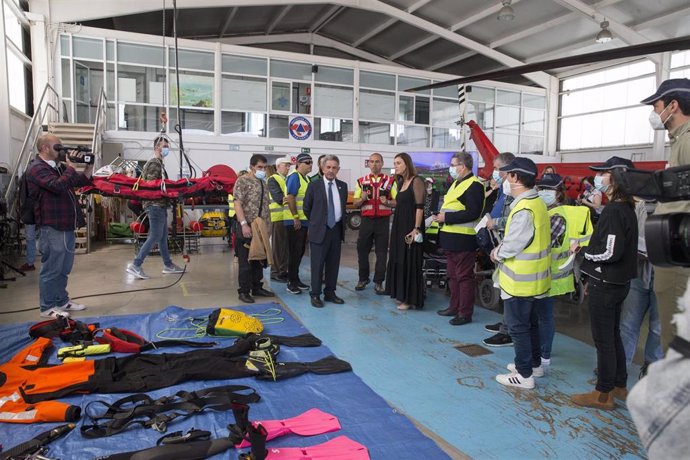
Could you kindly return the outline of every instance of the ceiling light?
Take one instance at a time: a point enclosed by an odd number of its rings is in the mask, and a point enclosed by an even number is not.
[[[511,5],[512,0],[502,0],[502,4],[503,6],[500,10],[497,17],[498,21],[510,21],[514,20],[515,16],[514,10]]]
[[[613,39],[613,35],[608,29],[609,25],[609,21],[603,21],[600,25],[602,30],[598,32],[595,39],[597,43],[607,43]]]

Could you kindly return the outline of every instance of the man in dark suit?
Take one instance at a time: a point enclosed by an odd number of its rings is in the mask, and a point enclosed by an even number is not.
[[[348,191],[346,183],[335,178],[340,168],[338,156],[332,155],[326,155],[323,160],[323,166],[324,176],[310,183],[307,189],[303,206],[304,212],[309,220],[309,231],[308,236],[310,243],[311,265],[311,302],[314,307],[320,308],[324,305],[320,297],[325,265],[325,276],[324,301],[343,305],[344,301],[335,294],[341,255],[341,244],[344,239],[344,224]]]

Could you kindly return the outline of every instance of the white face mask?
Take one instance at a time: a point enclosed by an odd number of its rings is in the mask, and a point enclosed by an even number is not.
[[[662,120],[661,115],[665,112],[668,107],[667,105],[660,114],[656,113],[653,109],[649,116],[649,122],[653,130],[665,130],[666,126],[665,125],[672,116],[673,114],[669,115],[666,120]]]
[[[458,167],[450,165],[452,166],[449,166],[449,173],[453,180],[455,180],[457,179],[459,175],[457,171],[457,168]]]
[[[503,181],[502,186],[502,190],[505,195],[511,195],[511,192],[512,190],[510,182],[507,179]]]
[[[547,206],[548,207],[552,205],[556,202],[556,191],[554,190],[539,190],[538,193],[539,197],[544,201]]]
[[[604,184],[603,181],[603,176],[595,176],[594,179],[594,186],[595,188],[603,193],[606,193],[610,186],[609,184]]]

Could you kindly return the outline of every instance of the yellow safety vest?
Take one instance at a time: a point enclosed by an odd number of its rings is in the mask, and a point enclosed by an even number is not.
[[[228,216],[231,218],[235,217],[236,212],[235,211],[234,202],[234,198],[232,194],[228,194],[228,205],[229,207],[228,212]]]
[[[304,198],[309,182],[305,177],[295,170],[288,175],[298,174],[300,183],[300,187],[296,196],[296,206],[299,219],[304,221],[308,220],[304,213],[303,206]],[[289,220],[292,220],[293,218],[288,208],[286,212],[289,216]]]
[[[435,222],[432,222],[430,226],[425,229],[425,234],[428,235],[437,235],[439,232],[439,227],[440,229],[439,223],[434,221]]]
[[[441,208],[441,212],[453,212],[464,211],[467,207],[458,200],[467,190],[472,184],[479,181],[477,177],[473,176],[459,182],[456,180],[451,186],[444,198],[443,204]],[[479,221],[457,224],[450,224],[444,223],[440,230],[441,232],[459,234],[472,235],[476,235],[475,227]]]
[[[551,247],[551,287],[549,293],[550,297],[566,294],[574,291],[575,289],[572,264],[562,269],[558,269],[568,258],[570,255],[569,249],[570,243],[569,233],[571,225],[566,209],[573,206],[559,206],[548,210],[549,217],[556,215],[561,216],[565,221],[565,233],[560,247]]]
[[[290,215],[289,208],[285,205],[276,203],[271,195],[269,187],[269,197],[271,201],[269,205],[270,214],[271,222],[281,222],[285,220],[292,220],[291,213]],[[287,193],[286,188],[286,179],[281,175],[276,173],[271,176],[278,184],[285,197]]]
[[[590,215],[591,211],[587,206],[562,206],[566,220],[568,223],[567,235],[571,243],[576,242],[582,247],[588,246],[593,232],[593,228]]]
[[[545,294],[549,291],[551,282],[550,269],[551,264],[550,249],[550,220],[545,203],[536,195],[534,198],[521,199],[510,212],[505,229],[505,234],[509,235],[512,218],[515,213],[524,210],[529,210],[532,214],[535,228],[533,238],[529,245],[519,254],[499,264],[499,286],[511,296],[522,297],[530,297]]]

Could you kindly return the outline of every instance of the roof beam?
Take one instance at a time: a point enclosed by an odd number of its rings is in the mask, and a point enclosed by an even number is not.
[[[226,18],[226,20],[220,33],[219,34],[219,38],[221,38],[225,36],[225,34],[229,28],[232,21],[237,13],[238,9],[237,7],[232,7]]]
[[[435,64],[426,68],[426,70],[431,71],[435,71],[442,68],[460,61],[464,60],[477,54],[476,52],[472,51],[468,51],[468,52],[457,55]]]
[[[579,0],[553,0],[557,3],[573,11],[579,13],[584,17],[595,23],[599,26],[602,21],[607,20],[609,23],[609,29],[619,37],[626,43],[631,45],[636,44],[648,43],[650,40],[634,30],[615,20],[611,19],[600,13],[594,8]]]
[[[450,27],[449,30],[454,32],[494,14],[497,14],[503,6],[501,3],[497,3],[464,19]],[[397,52],[387,57],[390,59],[395,60],[404,55],[414,51],[433,42],[439,38],[438,36],[431,36],[419,41],[412,45],[402,50]],[[512,4],[517,4],[520,0],[514,0]]]
[[[287,5],[282,8],[275,16],[268,26],[265,32],[266,36],[270,34],[280,22],[288,13],[291,9],[293,5]]]
[[[673,12],[662,15],[634,24],[630,24],[626,26],[637,32],[643,30],[662,25],[685,15],[690,14],[690,7],[684,7]],[[590,39],[586,39],[569,45],[565,47],[558,48],[542,53],[538,56],[527,59],[527,63],[531,63],[555,58],[563,56],[576,49],[592,47],[597,45]],[[655,61],[649,57],[653,61]]]
[[[379,34],[397,22],[399,20],[395,18],[390,18],[355,41],[351,46],[357,47],[371,38]],[[419,0],[419,1],[407,8],[405,11],[409,13],[412,13],[422,7],[434,0]]]
[[[334,5],[325,12],[321,17],[317,18],[314,22],[314,26],[310,30],[311,33],[316,33],[324,27],[336,17],[339,13],[345,9],[342,6]]]
[[[533,35],[576,19],[580,16],[580,13],[572,12],[556,17],[544,23],[539,24],[502,37],[495,40],[489,44],[490,48],[494,49],[504,45]],[[433,71],[440,69],[446,66],[465,59],[477,54],[476,52],[466,52],[445,60],[426,68],[426,70]],[[591,6],[596,9],[613,5],[624,0],[603,0]]]
[[[233,45],[252,45],[272,43],[292,42],[302,44],[308,43],[313,45],[327,47],[336,49],[368,61],[386,65],[393,65],[401,68],[401,65],[390,61],[383,57],[374,54],[351,46],[336,40],[316,34],[308,33],[303,33],[278,34],[268,35],[256,35],[229,37],[213,40],[221,43]]]

